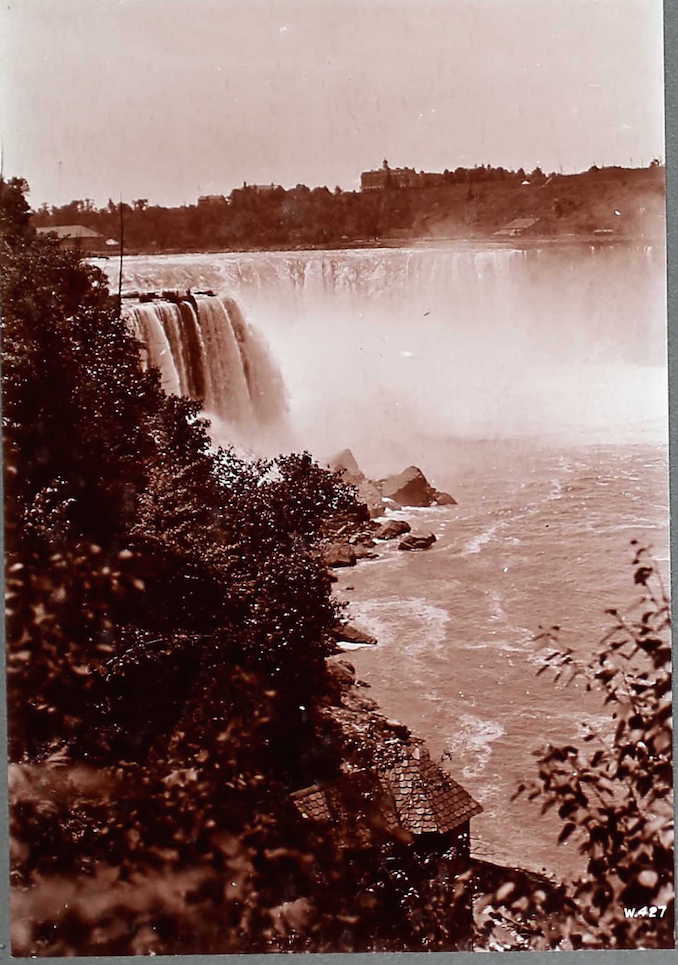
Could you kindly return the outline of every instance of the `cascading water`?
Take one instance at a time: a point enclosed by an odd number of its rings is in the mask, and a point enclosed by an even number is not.
[[[202,400],[206,411],[229,425],[238,427],[245,432],[282,421],[286,409],[285,392],[281,376],[270,357],[265,343],[247,323],[234,299],[206,295],[198,295],[178,301],[155,300],[127,306],[131,329],[141,345],[143,365],[158,367],[165,392]]]
[[[661,248],[640,241],[636,244],[583,244],[510,247],[488,244],[417,248],[134,256],[125,262],[124,288],[140,290],[182,289],[198,286],[229,293],[264,336],[285,379],[294,437],[280,442],[324,454],[350,446],[366,471],[378,477],[414,460],[441,472],[444,448],[451,439],[549,437],[583,442],[666,437],[664,254]],[[233,364],[233,342],[221,332],[210,334],[222,311],[215,306],[208,324],[199,320],[200,351],[209,355],[209,365],[189,365],[189,372],[204,374],[205,386],[188,392],[204,399],[214,413],[243,408],[242,383],[215,384]],[[241,325],[237,304],[221,299],[237,343],[246,346],[242,373],[258,419],[274,417],[281,379],[255,335]],[[181,364],[172,342],[173,327],[161,324],[162,332],[152,333],[154,357],[165,359],[163,337],[169,341],[176,376],[168,360],[167,385],[181,378]]]

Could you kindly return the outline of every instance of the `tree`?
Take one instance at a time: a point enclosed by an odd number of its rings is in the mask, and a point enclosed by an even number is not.
[[[630,611],[607,610],[613,624],[590,659],[583,662],[573,649],[559,647],[557,626],[541,635],[548,652],[539,674],[551,667],[557,680],[585,679],[587,688],[599,690],[612,711],[613,735],[591,729],[584,739],[588,750],[573,746],[547,747],[538,754],[538,779],[518,788],[517,795],[527,791],[530,799],[543,801],[542,813],[555,807],[563,823],[558,842],[574,837],[586,862],[584,874],[554,895],[509,879],[487,903],[504,909],[519,924],[531,948],[561,947],[564,941],[574,948],[629,948],[674,947],[672,711],[670,615],[668,599],[658,571],[647,550],[633,541],[634,584],[642,595]]]
[[[327,950],[450,946],[449,916],[431,915],[412,890],[422,873],[405,845],[386,833],[360,857],[347,856],[302,820],[289,795],[322,775],[337,776],[343,747],[323,714],[337,693],[325,662],[340,611],[332,599],[330,578],[316,545],[328,515],[358,511],[354,491],[304,453],[246,462],[227,449],[214,452],[196,403],[164,394],[157,371],[142,372],[137,345],[119,316],[101,273],[50,237],[36,236],[29,226],[24,182],[2,184],[2,216],[5,465],[7,504],[7,614],[14,954],[20,955]],[[405,896],[411,904],[404,919],[397,912]]]
[[[6,239],[7,246],[14,246],[29,233],[30,207],[26,199],[28,191],[28,183],[22,178],[13,178],[8,180],[0,179],[0,235]]]

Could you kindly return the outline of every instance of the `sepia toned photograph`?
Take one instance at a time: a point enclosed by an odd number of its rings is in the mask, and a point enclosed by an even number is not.
[[[0,12],[0,213],[10,951],[16,958],[261,953],[637,951],[675,948],[663,24],[662,0],[17,0]]]

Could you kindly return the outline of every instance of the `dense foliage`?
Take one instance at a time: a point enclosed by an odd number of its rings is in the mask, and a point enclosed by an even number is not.
[[[21,955],[244,951],[448,947],[456,941],[448,907],[442,919],[416,904],[403,916],[401,905],[420,871],[406,844],[381,833],[382,849],[348,857],[305,825],[289,798],[290,792],[337,774],[343,748],[340,736],[321,711],[337,695],[325,659],[334,647],[331,632],[339,615],[316,543],[328,517],[360,513],[352,490],[303,453],[248,463],[229,450],[213,450],[196,402],[164,395],[156,371],[141,371],[137,348],[100,273],[51,237],[37,236],[30,227],[23,182],[0,183],[2,227],[3,392],[7,531],[7,615],[14,953]]]

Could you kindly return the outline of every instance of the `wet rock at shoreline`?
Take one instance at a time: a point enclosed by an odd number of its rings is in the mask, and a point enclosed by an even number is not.
[[[356,681],[356,674],[355,667],[345,659],[329,658],[326,662],[327,673],[331,680],[340,688],[345,688],[354,686]]]
[[[355,566],[357,559],[357,555],[355,549],[347,543],[331,543],[323,548],[322,553],[323,560],[326,566],[333,568],[340,567]]]
[[[381,490],[383,496],[390,498],[403,505],[418,506],[430,506],[430,486],[424,475],[418,467],[409,466],[400,473],[387,477],[381,481]]]
[[[457,505],[457,501],[447,492],[435,490],[434,504],[439,506],[450,505]]]
[[[422,534],[415,534],[413,533],[406,536],[398,545],[398,550],[409,551],[424,550],[429,548],[437,539],[434,533]]]
[[[333,629],[332,633],[334,637],[338,642],[342,642],[361,645],[376,645],[377,639],[366,631],[350,624],[339,624]]]
[[[390,519],[381,524],[374,534],[375,538],[385,540],[389,540],[410,532],[411,530],[410,524],[403,520]]]
[[[412,506],[425,507],[435,505],[456,505],[456,500],[448,493],[437,490],[430,484],[420,469],[415,466],[409,466],[400,473],[387,477],[380,482],[382,496],[404,506]]]
[[[375,546],[375,540],[371,537],[373,536],[372,532],[359,532],[350,537],[348,541],[351,545],[366,547],[370,548]],[[376,530],[374,535],[377,535]]]

